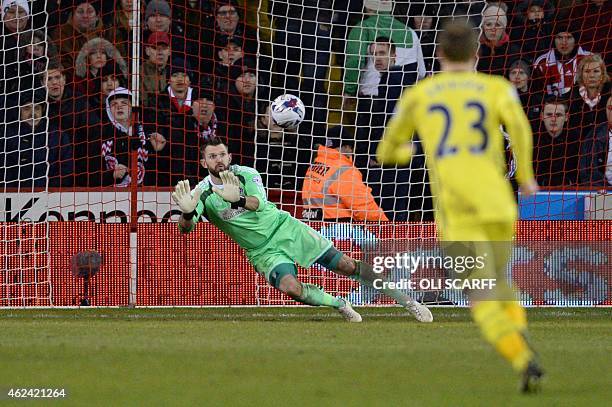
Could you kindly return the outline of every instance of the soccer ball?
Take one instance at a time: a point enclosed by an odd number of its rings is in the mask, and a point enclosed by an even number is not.
[[[279,126],[286,129],[296,128],[302,121],[305,115],[305,107],[302,101],[297,96],[290,94],[285,94],[276,98],[272,103],[270,107],[271,115],[274,122]]]

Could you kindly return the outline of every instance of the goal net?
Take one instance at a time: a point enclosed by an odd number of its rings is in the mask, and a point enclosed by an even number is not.
[[[469,19],[481,35],[477,71],[504,76],[514,83],[534,132],[534,168],[542,190],[533,198],[518,197],[517,246],[507,271],[527,305],[610,305],[612,273],[608,265],[612,238],[612,156],[610,152],[609,5],[599,1],[526,1],[522,2],[349,0],[171,1],[118,0],[50,1],[7,0],[2,2],[2,120],[0,139],[0,306],[165,306],[288,305],[296,303],[270,286],[249,264],[242,250],[211,224],[203,221],[189,236],[179,234],[176,224],[180,212],[170,199],[174,184],[186,178],[193,187],[209,173],[201,164],[200,148],[211,137],[223,138],[235,163],[253,167],[261,174],[270,202],[316,229],[347,254],[369,263],[382,256],[437,253],[433,201],[425,157],[416,138],[416,153],[408,167],[381,167],[374,154],[402,91],[441,69],[436,53],[437,36],[445,21],[456,18]],[[360,305],[393,304],[377,292],[316,266],[298,271],[299,278]],[[285,130],[270,118],[270,101],[285,93],[297,95],[306,105],[306,117],[296,130]],[[462,293],[429,285],[406,291],[425,303],[465,305]],[[442,268],[420,268],[415,274],[396,266],[385,277],[395,281],[429,280],[446,275]],[[507,144],[508,177],[515,187],[512,146]],[[101,254],[99,271],[91,275],[96,257],[90,253]]]

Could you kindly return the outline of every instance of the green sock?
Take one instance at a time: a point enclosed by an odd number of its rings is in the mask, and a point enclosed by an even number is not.
[[[403,292],[396,289],[391,289],[387,288],[383,289],[376,289],[373,284],[374,280],[379,279],[383,281],[388,281],[380,274],[375,274],[371,265],[360,261],[356,261],[356,267],[355,274],[349,277],[350,278],[370,287],[374,288],[378,291],[395,300],[399,305],[404,306],[413,301],[413,299]]]
[[[337,309],[344,305],[344,301],[329,294],[324,291],[316,285],[306,283],[302,283],[302,295],[298,298],[296,300],[305,304],[316,306],[322,305],[332,307]]]

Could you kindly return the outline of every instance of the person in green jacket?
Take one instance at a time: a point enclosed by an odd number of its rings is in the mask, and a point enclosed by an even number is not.
[[[349,100],[358,94],[360,71],[365,68],[368,58],[368,47],[379,37],[386,37],[402,52],[406,55],[414,54],[414,60],[405,62],[418,62],[419,79],[425,76],[425,67],[419,39],[414,31],[392,16],[393,3],[389,0],[364,0],[365,11],[369,16],[353,28],[349,33],[346,45],[346,51],[344,81],[344,89],[345,101]]]

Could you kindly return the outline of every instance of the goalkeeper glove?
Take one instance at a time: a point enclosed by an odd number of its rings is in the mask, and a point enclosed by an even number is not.
[[[214,186],[212,187],[212,191],[218,195],[227,202],[234,203],[238,202],[242,198],[240,194],[240,183],[238,179],[232,172],[228,171],[224,171],[220,173],[220,177],[223,183],[223,187],[224,188],[220,189]]]
[[[200,199],[200,196],[202,192],[200,188],[195,188],[192,195],[190,188],[189,181],[187,180],[177,182],[175,190],[172,194],[173,199],[180,209],[184,214],[188,214],[192,213],[195,209]]]

